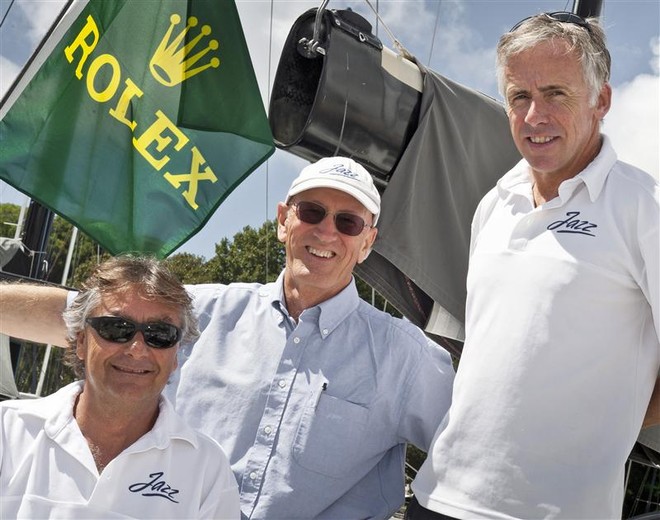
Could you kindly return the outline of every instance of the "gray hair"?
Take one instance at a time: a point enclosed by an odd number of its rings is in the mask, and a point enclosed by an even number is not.
[[[66,349],[64,356],[65,363],[72,367],[76,375],[81,378],[85,377],[84,363],[77,357],[77,335],[86,327],[86,320],[95,309],[101,304],[104,297],[120,294],[129,289],[136,289],[142,298],[176,308],[180,314],[182,334],[182,341],[193,341],[199,334],[197,319],[193,313],[192,299],[182,284],[164,263],[154,258],[128,255],[122,255],[110,259],[98,265],[92,273],[82,285],[82,289],[62,315],[67,329],[67,341],[70,348]]]
[[[547,41],[560,40],[568,44],[569,52],[575,54],[582,66],[585,81],[590,89],[590,103],[594,105],[603,86],[610,79],[611,58],[606,46],[605,34],[597,18],[587,18],[588,29],[575,23],[556,20],[546,13],[542,13],[524,20],[500,38],[497,48],[497,70],[498,88],[505,99],[506,80],[504,70],[509,59],[513,56]]]

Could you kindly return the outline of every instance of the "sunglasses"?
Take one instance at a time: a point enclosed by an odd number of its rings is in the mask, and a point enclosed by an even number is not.
[[[588,22],[580,16],[570,12],[562,11],[553,12],[543,13],[543,14],[549,17],[554,21],[570,23],[577,25],[587,30],[591,34],[591,29]],[[529,17],[522,20],[515,25],[509,32],[513,32],[514,31],[521,26],[521,25],[532,17]]]
[[[181,329],[173,324],[160,321],[145,323],[136,323],[126,318],[114,316],[103,316],[97,317],[87,318],[86,322],[97,332],[99,336],[105,340],[116,343],[125,343],[130,341],[138,331],[142,332],[145,342],[148,346],[159,349],[171,348],[177,344],[181,337]]]
[[[291,203],[298,218],[303,222],[309,224],[319,224],[330,213],[322,206],[313,202],[303,201],[299,201]],[[357,236],[362,232],[365,227],[371,227],[360,217],[354,214],[341,212],[334,214],[334,222],[337,230],[341,233],[350,236]]]

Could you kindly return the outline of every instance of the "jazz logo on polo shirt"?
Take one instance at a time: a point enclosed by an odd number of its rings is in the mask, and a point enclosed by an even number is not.
[[[566,213],[567,218],[564,220],[558,220],[548,225],[546,229],[560,233],[565,233],[580,234],[595,237],[595,233],[593,230],[598,227],[597,224],[584,220],[579,219],[580,213],[579,211],[572,211]]]
[[[173,498],[180,491],[169,486],[165,481],[161,479],[164,473],[162,472],[156,472],[149,475],[150,481],[139,483],[134,483],[128,487],[129,491],[136,493],[141,493],[142,496],[152,496],[165,498],[177,504],[179,502]]]

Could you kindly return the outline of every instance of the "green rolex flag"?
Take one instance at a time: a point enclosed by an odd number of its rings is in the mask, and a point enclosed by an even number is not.
[[[274,152],[273,142],[234,0],[91,0],[72,3],[0,108],[0,178],[72,222],[113,254],[127,251],[153,253],[163,258],[195,234],[235,187]]]

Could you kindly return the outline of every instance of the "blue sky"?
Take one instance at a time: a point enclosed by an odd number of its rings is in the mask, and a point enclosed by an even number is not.
[[[446,77],[499,99],[495,81],[495,47],[499,36],[522,18],[544,11],[572,10],[573,1],[427,0],[370,0],[387,27],[409,52],[428,67]],[[660,107],[659,55],[660,5],[659,0],[603,0],[602,16],[613,61],[612,70],[613,106],[605,121],[604,130],[612,139],[621,158],[659,177]],[[245,226],[259,227],[266,219],[274,218],[277,202],[284,198],[289,185],[298,172],[307,162],[287,152],[278,150],[267,163],[258,169],[229,196],[202,230],[179,249],[209,258],[214,255],[216,243],[224,237],[230,238]],[[264,103],[266,107],[283,44],[294,21],[309,8],[318,7],[321,2],[274,0],[236,0]],[[0,31],[0,94],[4,93],[18,73],[63,3],[63,0],[15,0]],[[393,49],[393,43],[381,24],[377,26],[375,16],[365,0],[331,2],[326,7],[330,9],[351,8],[366,17],[378,30],[378,35],[386,47]],[[25,197],[0,180],[0,202],[24,203]],[[0,19],[11,5],[10,0],[0,0]]]

